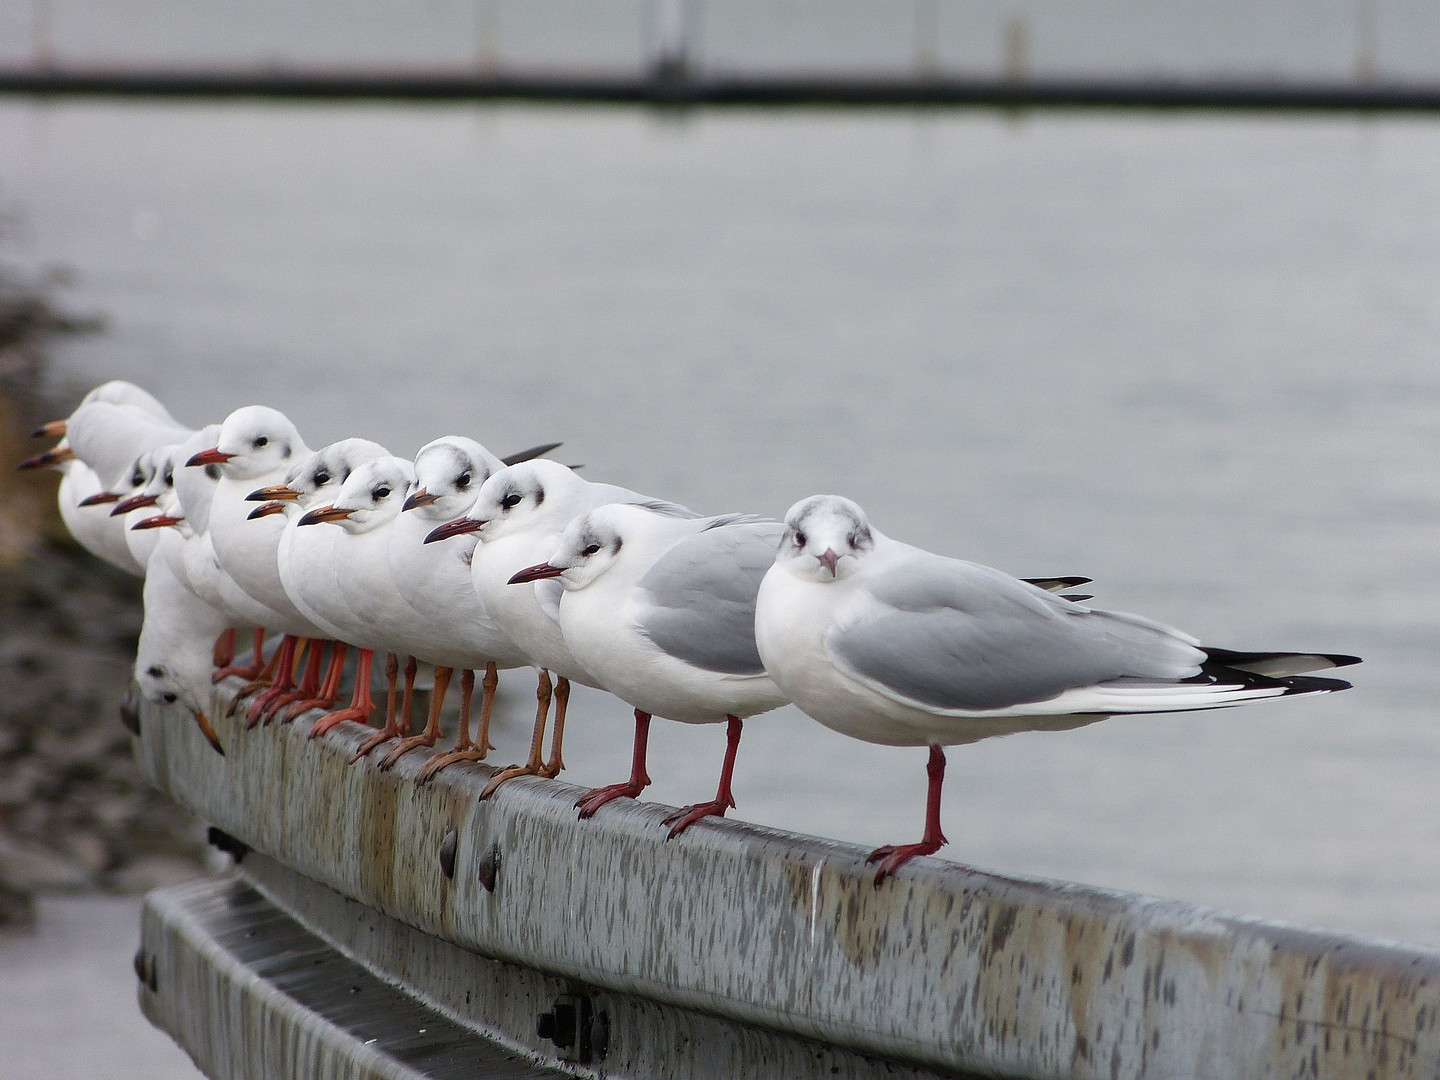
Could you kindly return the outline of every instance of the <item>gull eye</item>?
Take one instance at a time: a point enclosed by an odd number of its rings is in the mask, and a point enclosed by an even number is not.
[[[144,481],[144,475],[137,470],[131,477],[131,486],[136,487],[143,485]]]
[[[804,532],[797,530],[794,535],[794,541],[797,548],[804,548],[807,543],[807,538]]]
[[[268,438],[264,436],[260,436],[253,441],[254,448],[262,448],[268,445]]]
[[[313,482],[318,486],[323,486],[331,481],[331,474],[325,470],[320,470],[315,473],[313,477]]]
[[[470,472],[466,471],[459,476],[456,481],[456,487],[462,490],[468,487],[472,481],[472,476]]]
[[[391,495],[392,489],[387,486],[380,486],[372,491],[372,497],[377,501],[387,498]]]
[[[153,678],[162,678],[165,674],[164,669],[157,665],[152,665],[147,670],[146,674]]]
[[[173,692],[166,692],[161,695],[163,701],[168,704],[174,704],[178,699],[178,695]]]
[[[591,556],[599,552],[601,548],[601,545],[593,543],[584,548],[581,553],[583,556]]]
[[[508,509],[512,508],[517,505],[522,501],[522,497],[519,493],[513,492],[508,494],[502,499],[500,504],[503,508]]]
[[[167,487],[173,487],[174,477],[173,470],[167,470],[164,476],[164,482]]]

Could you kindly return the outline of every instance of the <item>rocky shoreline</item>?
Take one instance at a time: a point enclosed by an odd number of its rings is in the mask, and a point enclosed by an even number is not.
[[[205,850],[202,824],[144,782],[131,756],[130,735],[120,721],[142,617],[140,582],[88,555],[70,540],[59,520],[54,498],[59,477],[47,471],[17,473],[12,465],[40,448],[27,435],[40,423],[66,413],[73,400],[48,400],[43,392],[44,344],[52,334],[69,328],[36,291],[0,284],[0,577],[0,865],[0,924],[28,922],[36,892],[98,890],[136,893],[198,872]]]

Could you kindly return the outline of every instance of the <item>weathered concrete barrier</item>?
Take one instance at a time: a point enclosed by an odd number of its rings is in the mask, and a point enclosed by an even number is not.
[[[1178,903],[1046,881],[998,877],[933,858],[919,859],[878,889],[861,848],[727,821],[701,823],[671,843],[660,823],[668,808],[621,801],[586,823],[575,821],[576,787],[554,782],[515,780],[484,804],[476,796],[491,772],[483,766],[456,767],[421,789],[413,781],[425,755],[412,754],[390,772],[345,764],[363,734],[356,726],[308,743],[309,721],[247,732],[231,721],[219,727],[228,756],[215,755],[184,711],[145,709],[135,751],[143,769],[157,786],[266,858],[246,859],[253,888],[341,949],[471,1028],[483,1029],[527,1059],[610,1076],[803,1075],[802,1060],[819,1075],[860,1075],[889,1061],[910,1073],[972,1071],[1019,1077],[1435,1077],[1440,1074],[1440,952],[1222,914]],[[511,981],[523,1006],[503,1023],[472,1012],[480,983]],[[589,1031],[603,1011],[605,1057],[577,1058],[554,1042],[556,1029]],[[720,1059],[716,1041],[746,1053]],[[684,1031],[710,1032],[688,1048]]]

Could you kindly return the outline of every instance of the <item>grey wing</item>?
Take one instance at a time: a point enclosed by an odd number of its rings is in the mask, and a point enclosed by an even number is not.
[[[666,500],[645,495],[615,485],[603,484],[593,484],[591,488],[592,496],[592,505],[598,506],[608,502],[614,502],[637,505],[662,516],[681,519],[695,519],[701,516],[683,505]]]
[[[891,697],[941,711],[1001,709],[1045,700],[1071,689],[1120,678],[1175,680],[1195,674],[1202,655],[1189,638],[1141,617],[1084,608],[987,567],[925,554],[901,561],[870,585],[872,604],[862,617],[831,630],[825,644],[837,666]]]
[[[756,647],[754,625],[756,598],[761,581],[773,561],[785,526],[775,522],[746,523],[710,527],[672,547],[639,581],[651,602],[639,620],[640,630],[662,651],[696,667],[725,674],[760,675],[765,672]]]

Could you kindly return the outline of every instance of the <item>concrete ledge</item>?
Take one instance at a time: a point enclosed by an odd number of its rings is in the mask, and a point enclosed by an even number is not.
[[[246,732],[233,720],[217,724],[228,756],[215,755],[184,711],[145,708],[136,755],[152,782],[248,846],[378,912],[468,951],[594,986],[905,1063],[1024,1077],[1256,1076],[1434,1077],[1440,1072],[1440,950],[1391,944],[1222,914],[1178,903],[1046,881],[997,877],[933,858],[917,860],[879,889],[863,862],[864,849],[730,822],[704,822],[669,844],[660,823],[668,808],[622,801],[580,824],[572,807],[579,789],[557,782],[517,780],[483,805],[477,797],[490,769],[458,766],[424,789],[413,783],[425,755],[412,753],[391,772],[345,764],[365,730],[351,725],[308,743],[309,721]]]

